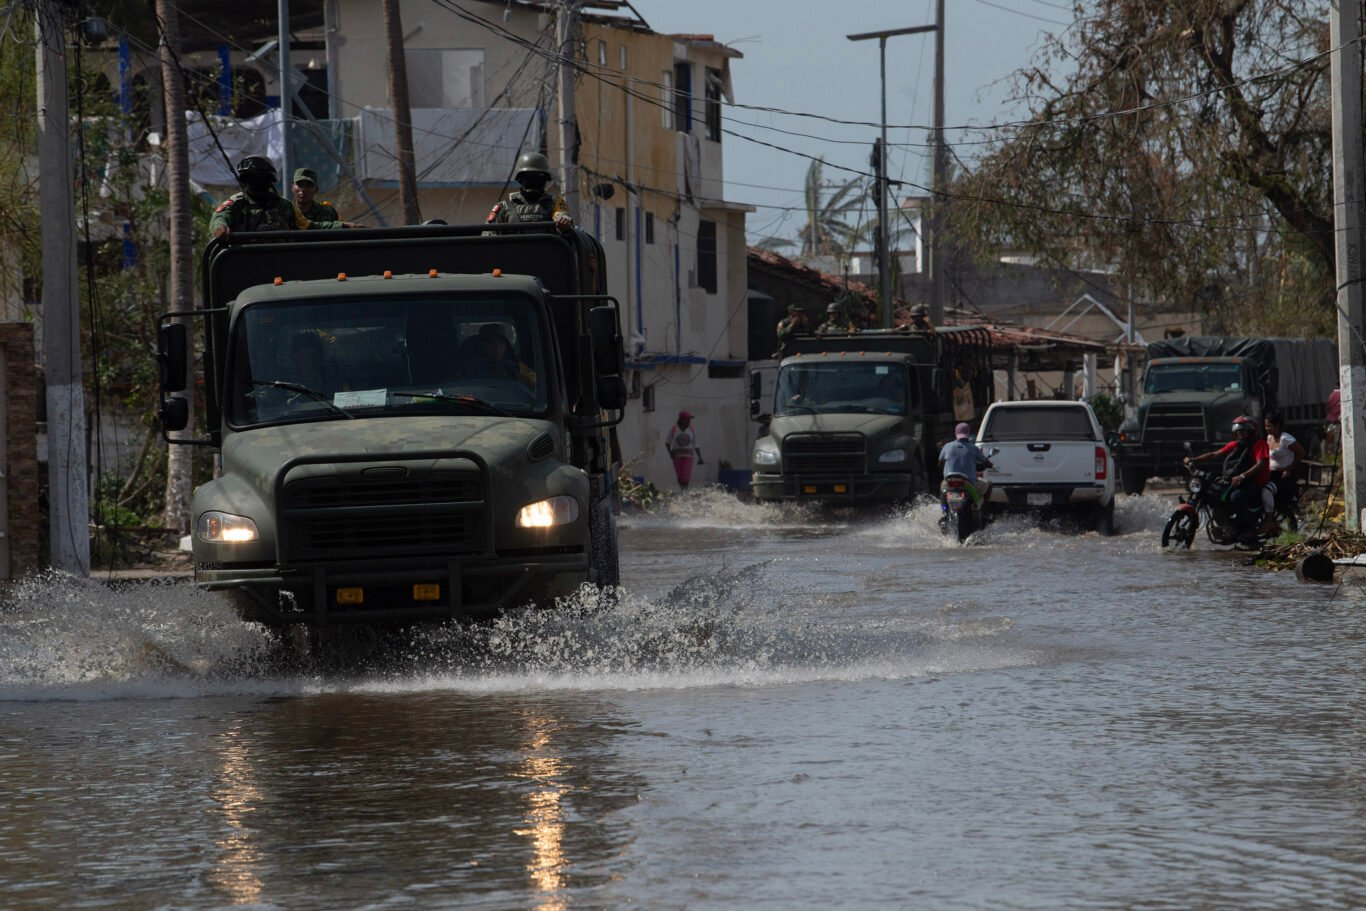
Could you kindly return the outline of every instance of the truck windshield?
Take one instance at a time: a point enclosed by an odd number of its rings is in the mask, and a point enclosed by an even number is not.
[[[1144,392],[1150,394],[1191,391],[1202,392],[1238,392],[1243,390],[1243,375],[1241,365],[1236,363],[1220,363],[1206,364],[1192,363],[1188,364],[1158,364],[1150,365],[1145,375]]]
[[[228,421],[235,426],[280,422],[345,419],[393,413],[542,414],[548,409],[550,362],[544,324],[533,301],[523,296],[487,296],[450,298],[309,300],[247,305],[234,323],[226,388]]]
[[[905,367],[897,363],[857,362],[803,363],[784,365],[779,373],[774,411],[775,416],[809,413],[863,412],[897,415],[905,415],[908,401],[908,387]]]

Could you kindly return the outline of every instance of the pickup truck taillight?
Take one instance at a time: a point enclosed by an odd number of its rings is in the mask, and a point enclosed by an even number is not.
[[[1105,480],[1107,476],[1107,453],[1104,447],[1097,446],[1095,449],[1095,480]]]

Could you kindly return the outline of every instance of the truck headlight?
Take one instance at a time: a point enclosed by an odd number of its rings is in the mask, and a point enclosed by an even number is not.
[[[198,536],[205,542],[224,543],[239,543],[252,542],[259,539],[259,533],[254,521],[249,518],[216,511],[208,511],[199,516],[196,526]]]
[[[907,457],[907,452],[903,449],[893,449],[881,454],[878,459],[878,463],[887,464],[902,463],[906,461]]]
[[[753,453],[752,460],[754,465],[772,466],[778,464],[778,455],[776,451],[768,449],[756,449]]]
[[[579,505],[576,499],[570,496],[557,496],[523,506],[517,515],[516,526],[523,528],[547,528],[573,523],[579,517]]]

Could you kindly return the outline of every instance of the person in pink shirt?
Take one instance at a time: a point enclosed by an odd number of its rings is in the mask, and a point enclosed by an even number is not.
[[[665,444],[673,461],[677,481],[681,489],[685,490],[689,487],[694,462],[699,465],[704,464],[695,427],[692,423],[693,416],[688,411],[680,411],[676,423],[671,427]]]

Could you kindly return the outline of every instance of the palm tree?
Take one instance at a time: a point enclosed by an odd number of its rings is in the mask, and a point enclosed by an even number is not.
[[[857,231],[843,219],[847,214],[862,204],[863,181],[856,177],[842,183],[827,183],[823,177],[823,159],[817,159],[810,165],[806,177],[804,191],[807,222],[798,232],[801,255],[806,258],[818,256],[834,256],[843,260],[853,248]]]

